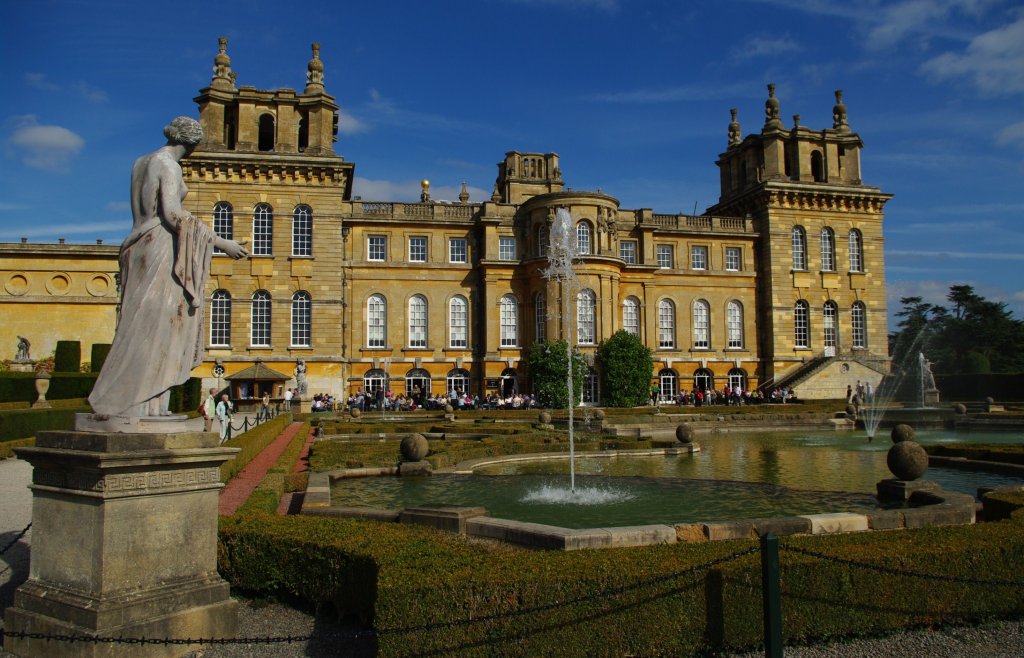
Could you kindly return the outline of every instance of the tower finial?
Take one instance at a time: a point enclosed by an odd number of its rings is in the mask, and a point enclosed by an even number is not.
[[[459,195],[459,201],[464,204],[468,203],[470,197],[467,186],[467,182],[463,181]]]
[[[731,121],[728,127],[728,146],[730,147],[735,146],[741,143],[742,139],[741,127],[737,119],[738,111],[735,107],[730,109],[731,117]]]
[[[847,110],[846,106],[843,102],[843,92],[840,88],[835,91],[836,104],[833,109],[833,128],[838,131],[844,133],[849,133],[850,131],[847,120]]]
[[[317,41],[312,44],[312,58],[308,63],[307,70],[307,82],[304,93],[308,94],[315,93],[322,93],[324,90],[323,80],[324,80],[323,70],[324,70],[323,64],[319,57],[320,45]]]
[[[770,83],[767,85],[769,96],[765,103],[765,110],[766,118],[764,130],[781,130],[783,126],[780,117],[780,105],[779,101],[775,96],[776,83]]]
[[[213,76],[211,86],[217,89],[233,90],[236,75],[231,68],[231,61],[226,51],[228,42],[228,38],[225,36],[218,37],[219,47],[219,52],[214,58]]]

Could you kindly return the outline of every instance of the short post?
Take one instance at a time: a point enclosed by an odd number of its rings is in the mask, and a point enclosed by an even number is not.
[[[783,657],[779,554],[778,547],[778,538],[771,532],[763,534],[760,541],[762,573],[763,613],[763,625],[765,652],[766,658],[779,658]]]

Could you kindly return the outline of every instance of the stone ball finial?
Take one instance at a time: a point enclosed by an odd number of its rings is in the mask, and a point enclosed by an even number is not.
[[[740,144],[742,140],[742,136],[741,127],[737,118],[738,112],[737,108],[730,108],[731,120],[728,126],[728,146],[734,146]]]
[[[677,440],[685,444],[693,443],[694,432],[693,428],[687,424],[679,424],[677,427],[675,432]]]
[[[847,416],[853,418],[858,415],[858,408],[853,404],[851,403],[846,405],[845,412]]]
[[[323,91],[324,71],[323,63],[319,57],[320,45],[317,41],[311,44],[312,54],[312,59],[308,61],[307,70],[307,81],[305,93],[313,93],[319,91]]]
[[[400,446],[400,450],[403,460],[416,462],[424,459],[429,452],[429,445],[425,437],[420,434],[408,434],[404,439],[402,439]]]
[[[551,414],[546,411],[542,411],[538,416],[538,422],[542,425],[551,425]]]
[[[782,129],[782,124],[780,118],[780,102],[775,96],[776,85],[772,83],[767,84],[769,96],[765,103],[765,113],[766,117],[765,126],[766,129]]]
[[[920,478],[926,471],[928,467],[928,454],[921,445],[910,440],[897,443],[890,448],[887,455],[887,466],[896,478],[901,480],[910,481]]]
[[[352,407],[350,410],[350,414],[353,419],[359,419],[362,414],[361,410],[357,407]]]
[[[908,441],[913,441],[916,435],[914,428],[910,425],[901,423],[894,426],[891,431],[890,435],[893,443],[898,443]]]
[[[966,404],[958,403],[953,406],[954,414],[961,415],[965,415],[967,412]]]
[[[843,101],[843,92],[840,88],[835,91],[836,103],[833,108],[833,128],[841,132],[849,132],[849,127],[847,121],[847,109]]]

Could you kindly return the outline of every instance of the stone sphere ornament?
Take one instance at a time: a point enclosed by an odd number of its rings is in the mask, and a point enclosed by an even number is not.
[[[857,407],[851,403],[846,405],[845,410],[847,417],[853,418],[857,416]]]
[[[599,408],[594,411],[594,416],[597,420],[602,421],[606,419],[606,412],[602,409]]]
[[[910,425],[901,423],[894,426],[891,431],[891,438],[894,444],[907,441],[913,441],[916,435],[914,428]]]
[[[444,410],[446,414],[452,414],[454,411],[453,407],[449,404],[445,406]]]
[[[429,451],[429,445],[425,437],[420,434],[413,433],[406,436],[401,442],[400,449],[402,457],[405,461],[421,461],[426,457]]]
[[[907,481],[916,480],[924,474],[928,467],[928,454],[921,445],[911,440],[898,442],[889,449],[887,456],[887,464],[889,469],[897,479]]]
[[[960,415],[964,415],[967,413],[967,409],[965,405],[961,403],[956,403],[953,407],[955,414]]]
[[[679,442],[686,444],[692,443],[694,435],[694,431],[693,428],[686,424],[679,424],[676,429],[676,437]]]
[[[542,425],[551,425],[551,415],[548,411],[544,411],[539,414],[538,418],[538,422]]]
[[[362,413],[361,410],[357,407],[354,407],[350,409],[350,414],[353,419],[359,419]]]

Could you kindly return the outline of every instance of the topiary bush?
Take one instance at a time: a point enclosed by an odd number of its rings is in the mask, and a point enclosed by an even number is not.
[[[79,372],[81,364],[81,343],[78,341],[58,341],[56,345],[54,367],[54,372]]]
[[[91,371],[98,374],[101,370],[109,354],[111,348],[111,344],[98,343],[94,343],[91,348],[91,356],[90,363]]]
[[[634,407],[645,403],[649,399],[650,383],[653,372],[652,351],[635,335],[624,330],[619,330],[599,345],[597,355],[601,377],[601,404],[611,407]]]

